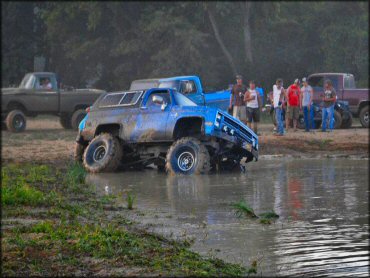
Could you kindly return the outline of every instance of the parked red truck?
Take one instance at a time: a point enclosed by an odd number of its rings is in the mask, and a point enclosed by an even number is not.
[[[359,117],[362,127],[369,127],[369,89],[357,89],[355,84],[355,80],[353,75],[348,73],[316,73],[308,76],[308,82],[314,90],[314,102],[320,102],[322,99],[323,91],[323,87],[324,81],[328,79],[332,81],[333,86],[337,93],[337,99],[348,102],[350,110],[354,117]]]

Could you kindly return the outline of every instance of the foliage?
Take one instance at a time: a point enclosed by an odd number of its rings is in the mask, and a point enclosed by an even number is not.
[[[120,90],[128,88],[133,79],[192,74],[200,75],[205,82],[207,89],[225,88],[234,81],[233,70],[210,21],[210,12],[214,17],[219,35],[237,71],[248,79],[253,79],[268,91],[278,76],[283,78],[287,85],[298,77],[302,77],[314,72],[349,72],[354,74],[360,86],[368,86],[368,35],[368,3],[359,1],[347,2],[248,2],[249,12],[246,17],[247,2],[122,2],[2,2],[2,62],[2,80],[5,85],[18,83],[24,74],[33,70],[33,57],[39,55],[47,57],[46,70],[57,72],[65,84],[82,87],[88,84],[107,90]],[[248,54],[254,59],[251,63]]]
[[[127,207],[130,210],[134,209],[133,208],[134,201],[136,200],[136,196],[134,195],[133,194],[131,191],[128,191],[126,195]]]

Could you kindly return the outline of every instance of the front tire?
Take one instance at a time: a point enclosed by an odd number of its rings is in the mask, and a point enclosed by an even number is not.
[[[82,120],[83,120],[87,113],[85,109],[78,109],[72,114],[71,123],[72,129],[77,130],[78,130],[79,125]]]
[[[187,175],[196,174],[207,174],[210,170],[210,156],[206,146],[202,144],[199,140],[191,137],[185,137],[175,141],[168,151],[166,157],[166,172],[173,174],[183,174]]]
[[[6,118],[6,125],[7,129],[11,132],[19,133],[24,131],[26,127],[26,118],[24,114],[21,110],[14,110],[10,112],[9,113]]]
[[[359,115],[360,121],[362,126],[368,128],[369,128],[369,106],[366,106],[362,108]]]
[[[120,164],[122,157],[122,148],[118,139],[111,134],[107,133],[102,133],[93,139],[86,148],[84,153],[83,162],[85,169],[91,173],[106,172],[116,171]]]

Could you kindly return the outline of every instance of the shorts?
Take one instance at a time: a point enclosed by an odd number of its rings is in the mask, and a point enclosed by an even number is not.
[[[239,119],[241,121],[246,121],[246,111],[245,106],[234,106],[233,109],[233,117]]]
[[[299,116],[299,106],[288,106],[287,109],[286,114],[287,112],[287,117],[289,120],[294,119],[294,120],[298,120]]]
[[[252,122],[253,119],[253,122],[259,122],[260,120],[260,115],[259,108],[255,108],[247,107],[246,110],[247,122]]]

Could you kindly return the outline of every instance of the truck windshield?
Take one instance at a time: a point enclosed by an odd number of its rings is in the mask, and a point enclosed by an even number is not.
[[[36,79],[34,75],[30,74],[26,74],[22,80],[19,86],[19,88],[26,89],[32,89],[34,87],[35,79]]]
[[[191,100],[182,94],[177,92],[174,92],[174,97],[177,104],[177,105],[182,106],[196,106],[198,105]]]

